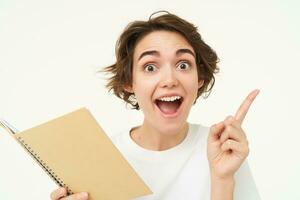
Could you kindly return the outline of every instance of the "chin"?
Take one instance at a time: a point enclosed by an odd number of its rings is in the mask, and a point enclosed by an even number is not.
[[[180,122],[176,121],[178,122],[169,123],[171,122],[165,123],[159,123],[162,124],[158,127],[157,127],[159,132],[165,135],[169,135],[169,136],[178,134],[178,132],[183,130],[183,129],[187,123],[186,121]]]

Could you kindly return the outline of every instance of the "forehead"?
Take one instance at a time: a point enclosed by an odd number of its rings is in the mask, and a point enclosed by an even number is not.
[[[153,31],[145,36],[137,43],[135,48],[134,51],[134,59],[136,60],[144,51],[155,50],[161,53],[175,53],[177,50],[182,48],[189,49],[194,53],[193,47],[189,44],[187,40],[180,34],[176,32],[166,31]]]

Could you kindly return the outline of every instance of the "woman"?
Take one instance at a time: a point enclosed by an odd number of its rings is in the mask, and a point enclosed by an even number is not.
[[[218,70],[217,64],[218,58],[216,54],[202,39],[194,25],[170,13],[165,13],[156,17],[150,16],[149,21],[136,21],[129,24],[119,38],[116,48],[116,63],[108,67],[104,70],[112,75],[107,85],[108,89],[113,91],[115,95],[127,102],[135,109],[141,109],[144,115],[144,120],[142,125],[127,130],[113,137],[113,141],[128,161],[151,189],[154,194],[136,199],[141,200],[157,200],[182,199],[194,200],[204,199],[219,200],[246,199],[260,199],[249,169],[245,160],[249,152],[248,143],[246,136],[241,126],[247,112],[249,108],[259,91],[255,90],[249,94],[234,116],[229,116],[224,120],[208,128],[198,124],[189,124],[187,120],[191,107],[201,95],[208,96],[214,84],[214,75]],[[68,196],[65,188],[60,188],[51,193],[51,198],[57,200],[88,199],[88,194],[84,192]]]

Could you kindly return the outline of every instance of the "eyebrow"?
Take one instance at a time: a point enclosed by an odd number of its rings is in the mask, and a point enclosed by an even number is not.
[[[147,55],[159,56],[160,54],[158,51],[154,50],[149,50],[151,51],[146,51],[141,54],[138,59],[139,60],[143,57]],[[191,55],[195,58],[195,54],[189,49],[178,49],[176,52],[176,56],[178,56],[182,54],[187,53]]]

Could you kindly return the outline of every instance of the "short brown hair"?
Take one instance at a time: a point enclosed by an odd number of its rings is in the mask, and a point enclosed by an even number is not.
[[[198,81],[203,80],[204,82],[202,87],[198,89],[197,98],[204,93],[204,98],[208,97],[215,82],[214,74],[220,70],[217,65],[218,61],[218,57],[214,50],[203,41],[195,26],[189,22],[175,15],[165,11],[160,11],[152,14],[147,21],[134,21],[129,23],[117,41],[115,50],[116,56],[116,63],[109,66],[105,67],[103,71],[112,75],[108,80],[106,87],[118,97],[122,99],[127,103],[131,104],[132,108],[138,110],[139,106],[135,99],[134,94],[126,91],[125,86],[132,86],[133,57],[134,51],[137,44],[143,37],[152,32],[162,30],[176,32],[182,35],[193,48],[195,52],[196,56],[197,71],[198,75]],[[163,12],[165,13],[156,17],[152,15]]]

